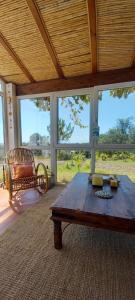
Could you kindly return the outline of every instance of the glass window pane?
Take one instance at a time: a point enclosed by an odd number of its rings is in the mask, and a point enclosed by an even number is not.
[[[104,174],[123,175],[127,175],[131,180],[135,182],[135,152],[121,151],[110,151],[102,152],[97,151],[96,154],[96,167],[95,172],[97,173]]]
[[[50,150],[33,149],[32,149],[32,151],[34,155],[36,165],[41,162],[43,162],[46,167],[51,168],[51,155]]]
[[[90,97],[86,95],[84,96],[76,96],[70,97],[58,98],[58,142],[61,143],[87,143],[89,142],[89,138],[90,110]]]
[[[2,98],[0,95],[0,144],[3,148],[4,143],[3,128],[3,118],[2,103]]]
[[[120,89],[115,89],[107,91],[103,91],[100,95],[102,100],[99,100],[99,114],[98,121],[100,130],[99,139],[99,143],[106,144],[135,144],[135,88],[118,88]]]
[[[90,172],[90,156],[91,158],[90,152],[84,151],[78,151],[58,150],[57,153],[57,181],[65,183],[71,181],[77,172]]]
[[[4,158],[4,141],[3,126],[3,119],[2,104],[2,98],[0,95],[0,182],[2,178],[2,169]]]
[[[2,83],[0,79],[0,90],[2,93]]]
[[[44,163],[45,166],[50,169],[51,167],[51,154],[49,149],[41,150],[43,149],[32,149],[32,151],[34,155],[35,163],[36,165],[41,162]]]
[[[33,147],[38,146],[46,146],[50,145],[50,103],[49,99],[42,99],[39,98],[35,99],[26,99],[19,101],[21,102],[20,106],[21,114],[21,121],[22,145],[27,146]]]

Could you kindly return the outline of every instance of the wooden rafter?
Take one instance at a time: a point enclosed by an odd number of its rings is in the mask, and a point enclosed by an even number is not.
[[[117,83],[135,81],[135,68],[125,68],[127,69],[122,69],[106,71],[90,74],[64,79],[56,79],[39,82],[28,84],[24,84],[18,85],[16,86],[16,90],[17,96],[23,95],[38,94],[40,93],[51,92],[69,90],[76,89],[87,88],[100,85],[105,85],[115,83]]]
[[[35,21],[37,25],[41,35],[43,39],[47,49],[50,55],[56,70],[58,74],[59,78],[64,78],[64,75],[58,60],[56,52],[54,47],[52,43],[47,29],[44,21],[37,5],[35,0],[26,0],[29,8]]]
[[[97,49],[96,32],[96,13],[95,0],[87,0],[88,19],[89,29],[89,34],[90,46],[92,62],[92,73],[98,72],[97,71]]]
[[[5,48],[8,53],[13,59],[18,66],[30,81],[31,82],[35,82],[34,78],[32,76],[28,70],[22,62],[18,55],[15,52],[9,43],[0,31],[0,41],[1,45]]]
[[[0,42],[1,44],[8,53],[13,59],[15,62],[19,67],[25,75],[29,80],[31,82],[35,82],[34,78],[33,77],[25,66],[22,62],[19,57],[15,52],[9,43],[0,31]]]

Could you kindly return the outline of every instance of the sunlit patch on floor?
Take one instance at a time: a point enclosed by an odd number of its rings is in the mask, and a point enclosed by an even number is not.
[[[14,212],[11,208],[8,201],[9,197],[8,191],[6,190],[0,189],[0,234],[2,234],[16,219],[20,216]],[[23,208],[24,211],[29,207],[34,204],[40,200],[40,196],[39,192],[33,189],[30,189],[26,191],[21,191],[19,196],[20,196],[21,201]]]

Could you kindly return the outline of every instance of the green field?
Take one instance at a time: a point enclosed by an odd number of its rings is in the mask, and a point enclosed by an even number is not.
[[[96,162],[96,173],[108,174],[127,175],[130,177],[133,182],[135,182],[135,161],[128,160],[124,161],[120,160],[115,161],[113,160],[109,160],[103,161],[102,159],[98,159]],[[77,172],[90,172],[90,159],[85,159],[81,164],[80,168],[78,170],[77,164],[73,163],[73,161],[71,160],[59,160],[57,163],[57,178],[58,182],[62,182],[65,183],[71,181],[71,180]],[[44,163],[50,167],[50,159],[44,159],[43,157],[40,157],[36,158],[36,164],[40,161],[44,162]],[[0,167],[0,179],[2,182],[2,164]]]
[[[58,161],[57,166],[57,178],[58,182],[63,182],[63,183],[71,181],[71,180],[77,172],[90,172],[90,161],[91,160],[87,159],[86,160],[82,162],[80,169],[78,169],[77,165],[73,165],[71,160],[65,161]]]
[[[109,160],[103,161],[100,159],[96,161],[96,173],[107,174],[126,175],[128,175],[134,183],[135,181],[135,162],[129,160],[127,161],[120,161],[122,160],[113,161]],[[69,182],[78,171],[83,172],[90,172],[90,160],[86,159],[82,164],[80,168],[80,170],[78,170],[77,166],[72,166],[72,162],[71,160],[67,161],[59,161],[57,165],[57,176],[58,182]]]

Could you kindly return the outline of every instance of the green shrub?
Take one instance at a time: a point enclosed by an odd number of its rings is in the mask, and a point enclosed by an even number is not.
[[[59,150],[58,153],[58,160],[70,160],[71,158],[71,153],[64,150]]]
[[[129,157],[130,159],[130,153],[128,152],[118,152],[120,151],[116,152],[112,155],[112,160],[121,160],[126,161]]]
[[[133,161],[135,161],[135,154],[134,153],[130,153],[130,159]]]
[[[119,158],[119,157],[118,153],[114,153],[112,156],[112,160],[118,160]]]
[[[71,168],[68,162],[66,164],[66,168],[68,169],[72,169]]]
[[[108,159],[108,155],[105,153],[101,153],[101,155],[100,156],[103,161],[106,161]]]
[[[72,159],[75,164],[75,166],[76,164],[79,172],[80,170],[80,168],[82,163],[85,159],[86,158],[83,152],[75,152],[73,153],[72,154]]]

